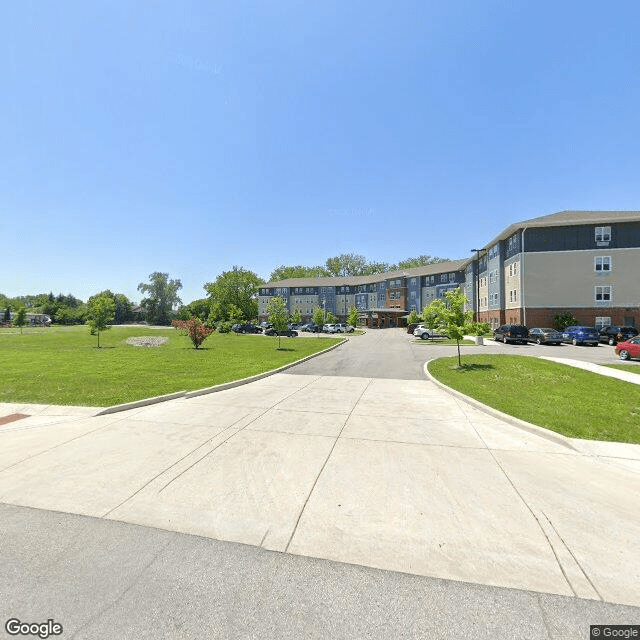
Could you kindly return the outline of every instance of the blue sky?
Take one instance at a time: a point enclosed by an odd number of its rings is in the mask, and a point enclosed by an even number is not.
[[[640,2],[526,1],[389,2],[363,1],[160,2],[65,1],[3,2],[0,8],[0,229],[3,253],[0,292],[10,295],[55,291],[86,298],[106,287],[138,300],[137,285],[157,270],[183,280],[182,301],[204,297],[203,284],[237,264],[266,277],[279,264],[318,264],[341,252],[354,252],[389,263],[422,253],[464,258],[513,222],[566,209],[639,209]]]

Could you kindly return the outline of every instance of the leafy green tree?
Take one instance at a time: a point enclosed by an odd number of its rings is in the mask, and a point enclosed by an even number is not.
[[[251,271],[235,265],[231,271],[227,271],[218,276],[214,282],[206,283],[204,287],[208,294],[212,310],[210,316],[214,320],[228,318],[229,309],[230,305],[234,305],[241,310],[243,319],[251,320],[257,318],[258,310],[257,292],[260,285],[264,284],[264,280]]]
[[[368,263],[366,258],[358,254],[351,253],[347,254],[342,254],[327,259],[326,264],[326,269],[331,276],[351,276],[366,275],[366,271]]]
[[[230,304],[227,308],[227,315],[228,321],[234,324],[239,323],[243,323],[244,318],[242,310],[234,304]]]
[[[169,325],[171,317],[172,309],[182,303],[181,299],[178,296],[178,292],[182,287],[181,279],[169,279],[169,273],[153,272],[149,277],[150,283],[140,283],[136,289],[142,293],[148,296],[141,301],[141,306],[146,308],[147,314],[147,320],[153,324],[164,325]]]
[[[111,328],[110,324],[115,318],[115,304],[111,297],[105,294],[100,294],[91,298],[88,304],[87,319],[87,323],[90,328],[92,334],[97,333],[98,344],[97,345],[100,349],[100,332]]]
[[[441,319],[445,305],[442,299],[436,298],[427,306],[422,310],[422,319],[426,327],[432,330],[440,329]]]
[[[326,313],[326,323],[328,324],[332,324],[336,322],[337,320],[336,316],[330,311]]]
[[[7,305],[3,316],[3,322],[8,323],[11,321],[11,310],[10,306]]]
[[[419,323],[420,319],[420,317],[416,311],[416,309],[412,310],[408,316],[407,321],[408,324],[415,324]]]
[[[23,334],[23,327],[27,325],[27,314],[25,306],[21,306],[16,313],[13,319],[12,324],[20,328],[20,333]]]
[[[300,309],[296,308],[293,312],[290,317],[290,321],[293,323],[298,324],[302,321],[302,317]]]
[[[278,331],[278,349],[280,349],[280,332],[287,329],[288,317],[288,312],[286,303],[282,297],[274,297],[267,303],[266,312],[270,322],[275,330]]]
[[[459,288],[445,292],[445,303],[440,300],[436,299],[429,306],[435,305],[439,326],[447,335],[456,340],[458,355],[458,366],[461,367],[460,342],[465,334],[470,333],[473,329],[473,312],[470,310],[465,312],[464,307],[467,302],[467,298]]]
[[[330,275],[326,268],[319,266],[305,266],[301,265],[291,266],[286,266],[282,265],[273,270],[269,278],[269,282],[276,282],[289,279],[298,278],[305,278],[324,277]]]
[[[554,316],[553,325],[554,328],[559,331],[563,331],[566,327],[580,324],[579,320],[572,313],[568,312],[563,312],[565,313],[558,314]]]
[[[399,262],[398,264],[394,266],[392,270],[401,270],[423,266],[438,263],[449,261],[449,258],[434,257],[424,254],[413,258],[408,258]]]
[[[348,323],[353,326],[357,328],[359,321],[359,313],[358,309],[354,306],[352,306],[349,311],[348,318]]]
[[[321,327],[325,324],[325,320],[326,316],[324,309],[320,307],[316,307],[313,312],[312,317],[313,322]]]
[[[196,300],[192,301],[187,307],[190,312],[190,314],[195,316],[203,321],[206,321],[211,311],[211,304],[209,298],[203,298]]]

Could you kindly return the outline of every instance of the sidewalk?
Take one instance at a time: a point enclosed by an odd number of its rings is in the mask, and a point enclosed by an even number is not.
[[[539,358],[574,367],[586,370],[602,375],[615,378],[635,384],[640,386],[640,367],[638,367],[638,373],[629,372],[618,369],[608,367],[578,360],[566,358],[561,358],[546,356],[538,356]]]

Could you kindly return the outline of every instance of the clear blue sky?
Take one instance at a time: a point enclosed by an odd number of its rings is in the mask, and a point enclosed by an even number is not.
[[[204,297],[203,284],[237,264],[267,277],[278,264],[317,264],[341,252],[357,252],[372,260],[394,261],[423,253],[461,259],[513,222],[566,209],[638,209],[640,200],[640,2],[475,0],[401,2],[273,0],[254,2],[67,1],[2,2],[0,6],[0,226],[2,253],[0,292],[10,295],[55,291],[85,298],[107,287],[140,301],[137,285],[155,270],[183,280],[182,301]]]

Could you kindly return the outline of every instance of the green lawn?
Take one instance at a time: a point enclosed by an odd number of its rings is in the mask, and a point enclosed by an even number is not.
[[[116,327],[100,334],[100,349],[96,348],[97,340],[85,326],[76,327],[26,328],[22,336],[17,329],[0,329],[0,402],[18,402],[92,406],[108,406],[183,390],[193,390],[258,374],[292,362],[336,344],[341,339],[324,337],[316,339],[281,338],[282,349],[278,350],[278,339],[260,335],[212,334],[197,351],[188,338],[172,328],[154,329],[143,327]],[[167,336],[169,341],[158,347],[134,347],[125,343],[126,338],[136,336]]]
[[[565,365],[525,356],[489,355],[462,355],[463,368],[457,368],[457,357],[443,358],[432,361],[428,366],[429,372],[441,382],[500,411],[570,437],[595,440],[640,443],[640,386]]]

